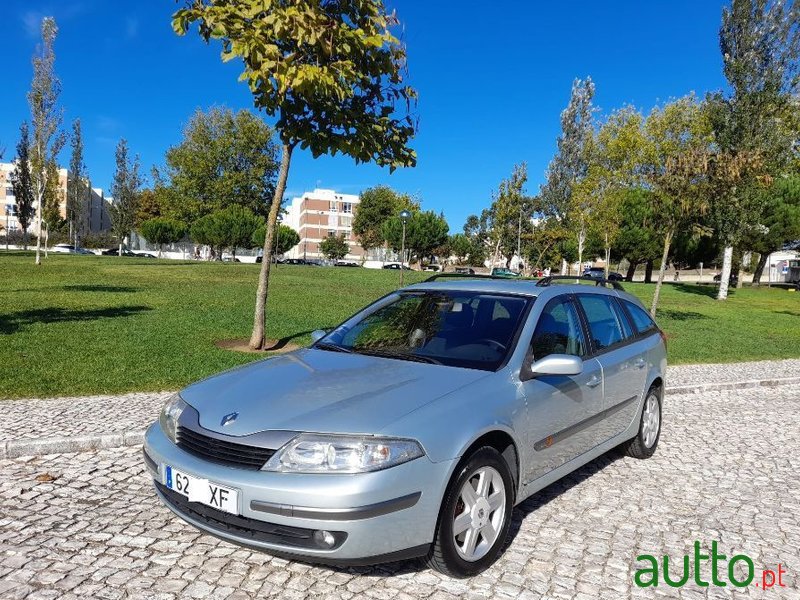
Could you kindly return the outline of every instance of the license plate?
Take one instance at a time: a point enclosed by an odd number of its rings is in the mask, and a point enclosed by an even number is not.
[[[165,485],[170,489],[184,496],[191,502],[197,502],[216,509],[233,514],[238,514],[238,490],[221,485],[211,481],[188,474],[166,465],[164,470],[165,474]]]

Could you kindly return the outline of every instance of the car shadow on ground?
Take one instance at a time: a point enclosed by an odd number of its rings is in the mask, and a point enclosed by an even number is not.
[[[0,334],[14,334],[24,327],[40,323],[52,323],[78,321],[87,321],[106,318],[128,317],[146,311],[153,310],[148,306],[121,306],[96,309],[68,309],[53,307],[20,311],[0,316]]]

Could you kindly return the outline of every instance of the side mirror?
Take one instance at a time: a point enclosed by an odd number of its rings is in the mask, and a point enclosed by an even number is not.
[[[321,330],[316,330],[311,333],[311,343],[313,344],[320,340],[322,338],[327,334],[325,331]]]
[[[523,369],[522,380],[528,380],[540,376],[549,375],[572,376],[581,374],[583,367],[583,362],[581,358],[576,356],[563,354],[551,354],[533,363],[528,367]]]

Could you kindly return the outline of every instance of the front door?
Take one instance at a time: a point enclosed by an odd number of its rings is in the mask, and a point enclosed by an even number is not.
[[[570,296],[561,296],[550,301],[541,313],[530,344],[530,352],[534,361],[551,354],[567,354],[585,358],[582,373],[575,376],[540,376],[522,383],[527,402],[527,418],[528,428],[526,438],[531,458],[524,467],[523,483],[528,483],[589,450],[599,443],[598,416],[603,411],[603,370],[597,360],[588,357],[588,348],[576,306]]]

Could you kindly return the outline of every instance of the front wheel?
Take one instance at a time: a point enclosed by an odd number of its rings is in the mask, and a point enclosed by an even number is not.
[[[661,389],[655,387],[650,389],[646,395],[640,421],[640,426],[636,437],[629,441],[625,449],[627,455],[641,459],[648,458],[654,454],[660,438],[661,426]]]
[[[428,558],[429,566],[452,577],[468,577],[481,572],[493,563],[500,554],[508,534],[514,494],[512,477],[506,462],[498,451],[491,447],[482,447],[465,461],[448,487],[440,513],[435,540]]]

